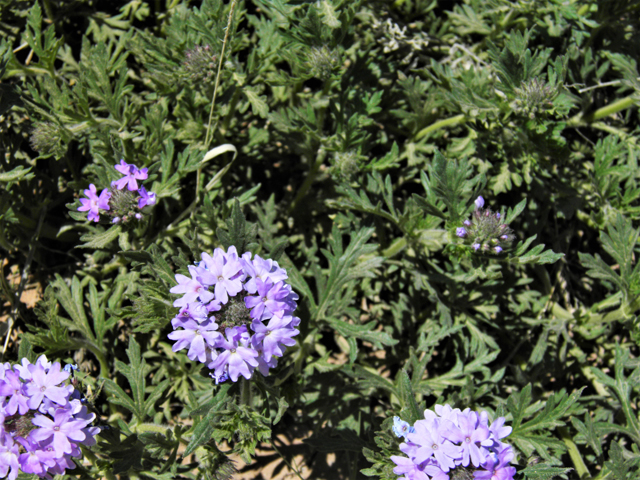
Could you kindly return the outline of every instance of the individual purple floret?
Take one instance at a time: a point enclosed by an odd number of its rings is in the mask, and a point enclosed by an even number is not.
[[[493,453],[487,456],[485,463],[483,465],[483,469],[477,470],[474,473],[474,480],[512,480],[516,472],[515,467],[509,465],[512,460],[513,460],[514,456],[513,450],[510,446],[506,446],[497,453]]]
[[[148,192],[142,185],[138,190],[140,197],[138,201],[138,208],[143,209],[146,205],[151,206],[156,204],[156,194],[153,192]]]
[[[284,282],[279,282],[275,284],[269,280],[265,282],[257,278],[256,282],[258,296],[249,296],[245,298],[245,304],[247,308],[251,310],[251,318],[258,320],[266,320],[279,312],[283,312],[287,309],[286,300],[291,293],[286,287]]]
[[[70,391],[66,386],[58,386],[69,377],[69,372],[61,371],[61,365],[56,361],[47,372],[40,368],[34,369],[31,373],[31,380],[26,388],[26,393],[30,396],[29,407],[34,410],[38,408],[45,397],[50,400],[62,406],[66,406]]]
[[[94,184],[90,184],[89,189],[84,189],[84,195],[88,198],[81,198],[80,201],[82,205],[76,209],[79,211],[87,211],[89,212],[87,217],[89,221],[99,222],[99,210],[110,210],[109,201],[112,193],[107,190],[109,189],[104,189],[98,197],[96,188]]]
[[[264,375],[277,365],[277,358],[283,356],[286,348],[295,345],[294,337],[299,334],[298,326],[300,319],[292,315],[297,305],[298,297],[286,282],[287,274],[275,261],[262,259],[247,252],[240,257],[235,247],[231,246],[226,252],[218,247],[212,254],[202,253],[202,260],[189,267],[190,277],[180,274],[176,275],[177,284],[169,291],[183,295],[173,302],[181,310],[171,322],[174,330],[168,337],[174,341],[173,351],[187,349],[189,359],[200,361],[213,371],[211,375],[217,383],[230,379],[235,382],[241,376],[249,380],[256,368]]]
[[[467,234],[467,232],[465,228],[463,227],[458,227],[456,230],[456,235],[459,237],[464,238]]]
[[[485,202],[482,196],[478,196],[474,203],[476,207],[476,209],[479,209],[483,207]]]
[[[499,440],[511,432],[510,427],[504,427],[504,418],[500,417],[489,426],[486,412],[476,413],[467,408],[463,411],[453,409],[448,405],[435,405],[435,411],[425,410],[423,419],[416,421],[413,427],[394,416],[393,432],[399,437],[405,437],[399,448],[406,456],[392,456],[391,460],[397,465],[393,472],[402,476],[400,480],[447,480],[451,478],[474,478],[478,480],[512,480],[517,470],[509,465],[514,457],[513,449]]]
[[[53,475],[64,474],[67,468],[75,468],[72,457],[81,457],[80,445],[91,446],[95,444],[95,436],[100,432],[100,428],[89,426],[96,416],[81,403],[80,395],[73,386],[67,383],[72,369],[67,367],[63,370],[58,362],[50,363],[43,354],[34,365],[24,358],[20,364],[15,365],[5,364],[0,366],[0,477],[14,479],[22,472],[49,478]]]
[[[139,169],[133,164],[127,164],[124,160],[120,160],[120,165],[116,165],[115,169],[122,174],[126,176],[116,181],[114,185],[118,190],[122,190],[126,186],[129,191],[134,191],[138,190],[137,180],[143,180],[148,179],[147,168]]]

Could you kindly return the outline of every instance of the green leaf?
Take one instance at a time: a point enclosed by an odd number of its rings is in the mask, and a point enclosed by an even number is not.
[[[519,216],[526,207],[527,202],[526,198],[520,202],[513,208],[509,208],[507,213],[505,217],[504,223],[508,225]]]
[[[620,277],[627,283],[632,271],[632,267],[634,262],[634,249],[638,239],[639,230],[632,227],[631,221],[620,214],[617,214],[613,223],[608,228],[608,233],[600,232],[600,239],[605,250],[617,263],[620,270]]]
[[[447,214],[448,220],[451,224],[458,225],[461,221],[463,211],[466,210],[466,200],[477,185],[484,185],[486,182],[484,175],[477,175],[472,178],[473,169],[466,159],[460,160],[448,160],[441,154],[439,150],[436,150],[432,164],[429,167],[429,189],[432,189],[435,196],[443,202],[447,209]],[[432,214],[436,213],[428,212]]]
[[[275,425],[279,422],[286,411],[288,409],[289,405],[285,398],[283,397],[278,397],[278,409],[276,415],[272,421],[273,425]]]
[[[198,415],[206,415],[195,427],[193,433],[185,451],[184,456],[188,455],[192,453],[200,446],[211,440],[213,431],[215,426],[213,421],[218,414],[219,411],[229,399],[228,391],[233,386],[230,384],[224,384],[220,386],[218,391],[212,400],[206,404],[194,410],[190,414],[191,416]]]
[[[338,28],[341,26],[341,22],[336,14],[335,9],[329,1],[325,0],[322,0],[318,2],[321,14],[323,23],[324,23],[331,28]]]
[[[631,469],[634,463],[638,465],[637,457],[635,458],[625,458],[625,454],[629,454],[622,446],[622,441],[618,442],[612,442],[609,451],[609,461],[605,462],[606,469],[613,473],[612,478],[616,480],[635,480],[640,469],[634,468],[632,473]]]
[[[399,148],[397,142],[394,141],[391,150],[385,155],[381,158],[373,160],[366,167],[375,170],[381,171],[393,168],[399,165]]]
[[[144,421],[148,416],[152,416],[155,408],[155,403],[170,384],[170,380],[166,380],[149,390],[149,397],[145,400],[145,396],[147,391],[146,378],[151,369],[141,355],[140,346],[132,335],[129,341],[129,346],[127,350],[127,355],[129,360],[128,364],[118,361],[115,362],[116,369],[126,377],[131,389],[131,396],[125,393],[123,389],[110,379],[105,379],[105,390],[116,397],[111,399],[111,403],[122,405],[133,413],[140,422]]]
[[[372,322],[362,325],[356,325],[348,323],[344,321],[331,318],[325,320],[342,335],[348,339],[351,338],[356,338],[370,342],[377,348],[383,348],[383,345],[392,346],[398,343],[398,339],[393,339],[390,335],[383,331],[373,331],[377,326],[376,322]]]
[[[543,464],[532,465],[528,466],[524,469],[519,472],[523,474],[525,478],[533,480],[548,480],[560,476],[564,475],[568,473],[573,470],[572,468],[560,467],[556,467],[548,465],[543,463]]]
[[[231,246],[235,246],[240,255],[249,249],[250,246],[255,242],[256,234],[256,225],[247,223],[238,200],[236,197],[233,203],[231,213],[226,222],[226,229],[220,228],[217,229],[217,235],[224,248],[227,249]]]
[[[31,362],[31,363],[35,363],[37,357],[34,351],[33,352],[33,347],[27,336],[23,334],[21,335],[19,347],[18,352],[18,358],[25,358]]]
[[[529,263],[540,264],[553,263],[563,257],[564,253],[556,253],[551,250],[544,251],[544,244],[540,244],[527,251],[532,242],[537,238],[537,235],[533,235],[523,242],[522,241],[518,242],[514,252],[508,256],[508,261],[523,264],[531,264]]]
[[[553,393],[546,402],[538,401],[531,405],[531,384],[529,384],[519,393],[513,393],[507,400],[507,407],[513,418],[512,426],[513,430],[509,437],[510,441],[528,456],[537,451],[544,459],[550,459],[549,449],[562,452],[566,450],[564,443],[551,436],[554,429],[565,425],[565,418],[583,411],[578,401],[582,391],[585,387],[568,395],[565,390]],[[529,421],[524,420],[528,417],[532,417]]]
[[[79,331],[88,340],[95,344],[96,338],[89,323],[84,307],[83,289],[78,278],[74,276],[71,282],[71,288],[69,288],[64,280],[60,275],[56,274],[56,278],[52,285],[55,290],[55,296],[71,318],[71,322],[67,323],[68,328],[74,331]]]
[[[120,225],[114,225],[105,231],[97,234],[87,233],[79,239],[86,242],[86,243],[76,246],[76,248],[104,249],[111,243],[118,238],[122,232]]]
[[[601,440],[595,429],[594,424],[588,411],[584,417],[585,421],[584,423],[577,418],[572,416],[571,420],[572,424],[577,431],[583,436],[588,444],[599,457],[602,453]]]
[[[640,377],[640,366],[637,366],[633,373],[628,377],[624,375],[624,370],[629,360],[630,354],[628,350],[616,345],[615,350],[615,378],[612,378],[597,368],[591,366],[590,370],[597,378],[601,382],[612,390],[620,403],[621,408],[626,420],[626,427],[631,438],[640,445],[640,421],[637,416],[635,408],[632,402],[631,397],[633,390],[637,385],[631,380]]]
[[[374,270],[382,265],[384,258],[379,256],[370,255],[377,250],[377,245],[366,243],[374,232],[374,228],[363,228],[350,235],[350,242],[346,249],[342,245],[342,234],[334,222],[329,244],[332,250],[322,250],[329,263],[329,270],[326,276],[326,284],[320,293],[317,309],[314,313],[316,318],[321,319],[331,315],[332,306],[344,293],[344,288],[348,283],[361,278],[371,278],[375,275]],[[349,332],[354,326],[346,326],[346,322],[338,322],[334,321],[336,328],[340,327]],[[371,333],[371,338],[378,338],[382,342],[386,341],[387,334]],[[364,330],[371,330],[372,327],[357,328],[353,329],[364,335]]]
[[[19,166],[8,172],[0,172],[0,182],[7,183],[12,183],[17,182],[21,180],[29,180],[34,178],[35,174],[31,173],[32,166],[26,169],[22,166]]]
[[[380,389],[389,394],[396,394],[396,388],[392,382],[376,373],[362,366],[363,365],[354,364],[351,369],[345,369],[344,372],[358,379],[358,387],[364,389],[369,388]]]
[[[403,412],[407,412],[408,416],[405,420],[413,425],[418,420],[424,418],[423,413],[421,412],[415,399],[415,395],[410,378],[406,370],[402,368],[396,380],[398,388],[398,395],[401,401],[403,408]]]
[[[263,118],[268,117],[269,109],[267,101],[267,97],[264,95],[258,95],[254,88],[248,87],[244,87],[242,91],[249,101],[251,105],[252,111],[254,115],[258,115]]]

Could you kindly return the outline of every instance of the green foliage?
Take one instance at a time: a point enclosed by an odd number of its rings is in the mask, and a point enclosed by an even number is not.
[[[115,366],[117,371],[127,378],[132,395],[127,394],[117,383],[110,379],[105,379],[105,390],[108,394],[113,396],[110,401],[111,404],[123,406],[134,414],[138,422],[142,422],[154,412],[156,403],[170,384],[170,380],[166,379],[159,384],[153,387],[150,394],[147,396],[146,382],[146,378],[151,369],[142,357],[140,347],[132,336],[127,351],[127,355],[130,362],[127,364],[116,360]]]
[[[544,402],[537,401],[531,404],[531,385],[529,384],[521,392],[512,394],[507,400],[507,408],[512,417],[512,426],[513,430],[509,438],[527,457],[535,452],[548,461],[551,457],[551,450],[564,450],[564,445],[549,434],[552,428],[564,426],[565,422],[562,418],[581,413],[583,409],[577,402],[581,394],[581,390],[568,395],[563,389],[555,393]],[[523,421],[528,417],[534,417],[527,421]]]
[[[81,385],[101,425],[109,425],[73,473],[89,478],[233,478],[236,472],[259,479],[265,463],[276,461],[272,475],[324,479],[397,478],[390,456],[402,454],[391,430],[393,415],[413,423],[434,403],[487,411],[492,418],[505,415],[514,432],[504,440],[516,449],[519,479],[636,479],[640,470],[640,430],[637,417],[640,331],[640,279],[637,242],[640,205],[638,127],[638,2],[608,0],[599,2],[378,0],[120,1],[0,1],[0,243],[4,362],[41,355],[79,364]],[[207,368],[171,347],[175,274],[186,274],[201,253],[232,246],[280,262],[298,298],[299,335],[267,377],[215,386]],[[121,160],[150,169],[146,186],[158,199],[136,226],[88,222],[78,200],[91,183],[101,190],[120,177],[113,167]],[[455,233],[472,214],[478,195],[515,237],[500,252],[477,251]]]

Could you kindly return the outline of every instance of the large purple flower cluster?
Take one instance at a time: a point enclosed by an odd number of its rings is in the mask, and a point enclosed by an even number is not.
[[[52,363],[43,355],[33,364],[24,358],[21,364],[0,364],[0,478],[16,479],[20,471],[30,474],[36,474],[42,477],[64,473],[67,468],[76,468],[71,458],[81,456],[80,445],[90,446],[96,443],[94,436],[100,432],[99,427],[89,426],[95,417],[81,402],[80,393],[71,385],[66,382],[71,374],[57,362]]]
[[[294,345],[300,319],[293,315],[298,297],[284,280],[288,278],[285,270],[279,267],[278,263],[247,252],[239,257],[235,246],[230,246],[227,252],[220,248],[214,249],[213,256],[202,252],[202,261],[188,267],[191,277],[176,274],[177,285],[170,292],[183,295],[173,303],[181,309],[172,322],[174,330],[168,337],[175,342],[173,352],[188,348],[187,356],[192,360],[198,360],[214,371],[211,375],[218,383],[229,378],[235,382],[240,375],[249,380],[256,368],[264,375],[277,364],[277,358],[282,356],[286,347]]]
[[[476,413],[468,408],[463,411],[459,409],[453,409],[448,405],[435,405],[435,411],[425,410],[425,419],[416,421],[413,427],[395,416],[393,431],[399,437],[404,437],[405,442],[400,445],[400,450],[408,456],[392,456],[391,460],[397,465],[393,471],[399,475],[403,475],[400,480],[448,480],[452,478],[470,478],[472,473],[474,480],[512,480],[517,470],[509,464],[515,456],[512,447],[500,441],[512,432],[511,427],[504,426],[505,417],[500,417],[489,425],[487,412]],[[462,476],[455,474],[465,472]]]
[[[99,196],[94,184],[90,184],[88,189],[84,189],[84,194],[87,198],[80,198],[81,206],[76,210],[88,212],[87,217],[90,221],[99,222],[101,210],[112,217],[111,223],[126,223],[132,220],[141,220],[143,207],[155,205],[156,201],[156,193],[146,191],[144,186],[138,184],[138,180],[144,180],[148,178],[147,168],[139,169],[133,164],[128,164],[122,160],[114,168],[124,177],[112,182],[111,188],[104,188]]]

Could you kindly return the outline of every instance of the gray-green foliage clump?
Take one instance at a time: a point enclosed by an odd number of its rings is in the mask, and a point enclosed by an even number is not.
[[[555,1],[295,0],[114,1],[0,2],[0,246],[2,250],[3,362],[46,356],[79,364],[78,380],[104,429],[73,473],[93,478],[231,478],[237,470],[255,477],[267,462],[279,458],[274,475],[298,474],[304,478],[397,478],[390,456],[399,455],[400,442],[391,431],[394,415],[413,423],[434,403],[486,412],[514,428],[508,440],[515,450],[516,478],[635,479],[640,473],[638,350],[640,335],[638,114],[640,37],[636,1]],[[247,382],[215,382],[167,338],[177,309],[170,291],[204,251],[231,247],[279,262],[298,297],[299,336],[267,376],[255,375]],[[119,178],[114,168],[121,160],[149,170],[148,187],[158,202],[132,227],[86,221],[86,215],[68,209],[92,183],[104,189]],[[472,214],[481,195],[510,230],[499,253],[483,255],[456,232]],[[28,290],[42,293],[37,306],[20,301]]]

